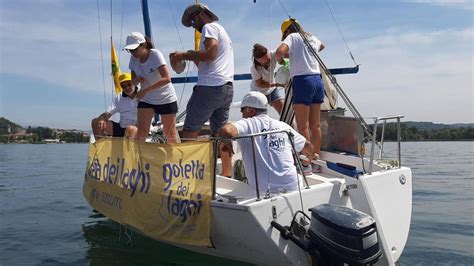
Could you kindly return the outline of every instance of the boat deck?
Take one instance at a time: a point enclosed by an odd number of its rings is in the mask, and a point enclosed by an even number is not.
[[[242,205],[247,205],[255,202],[257,198],[256,189],[251,187],[247,183],[234,179],[218,175],[216,179],[216,187],[217,197],[215,201],[220,202]],[[306,177],[309,185],[311,189],[313,189],[324,184],[332,183],[335,181],[339,183],[344,182],[344,178],[335,177],[328,174],[320,173],[316,174],[311,174]],[[278,195],[282,195],[294,193],[298,193],[298,191],[291,191],[283,193],[273,194],[271,196]],[[267,191],[260,191],[260,197],[264,197],[266,192]],[[300,183],[302,190],[306,188],[303,183]],[[300,181],[302,178],[300,175]]]

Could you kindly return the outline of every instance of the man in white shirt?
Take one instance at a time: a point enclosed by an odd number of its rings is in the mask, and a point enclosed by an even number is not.
[[[216,22],[219,18],[203,4],[194,4],[187,7],[182,16],[182,24],[186,27],[192,27],[201,33],[201,37],[200,46],[198,51],[190,50],[186,52],[175,52],[170,55],[173,62],[178,62],[183,60],[194,61],[198,68],[198,80],[192,94],[187,106],[183,132],[183,138],[194,139],[198,136],[199,132],[206,121],[210,121],[211,130],[215,134],[228,121],[230,104],[232,103],[233,93],[234,60],[232,42],[224,28]]]
[[[258,177],[258,187],[260,191],[274,192],[285,191],[292,191],[298,189],[298,177],[294,161],[291,143],[286,132],[269,134],[255,137],[255,155],[253,152],[251,138],[243,138],[237,140],[240,148],[249,185],[256,188],[256,178]],[[296,152],[301,152],[310,159],[314,159],[311,143],[287,124],[283,122],[271,118],[267,115],[268,103],[266,96],[259,92],[251,91],[244,96],[241,105],[241,111],[243,119],[236,122],[225,124],[219,132],[219,136],[224,137],[232,137],[277,130],[286,130],[290,132],[294,142]],[[221,152],[231,153],[232,149],[231,143],[227,143]],[[230,174],[230,165],[223,166],[223,175]],[[255,175],[254,161],[256,166],[257,177]]]
[[[125,137],[134,138],[137,132],[136,123],[137,125],[137,108],[138,102],[135,97],[137,93],[136,87],[131,80],[131,73],[123,73],[119,78],[120,85],[123,91],[122,93],[116,95],[111,105],[106,112],[102,113],[99,117],[93,119],[91,124],[92,124],[93,133],[95,138],[98,139],[102,136]],[[120,119],[119,123],[109,120],[111,116],[116,113],[120,113]]]

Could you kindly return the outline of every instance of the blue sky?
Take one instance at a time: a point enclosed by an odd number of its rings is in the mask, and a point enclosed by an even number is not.
[[[408,1],[326,0],[335,15],[349,47],[361,68],[358,75],[337,76],[338,81],[363,116],[368,117],[396,114],[405,114],[405,121],[428,121],[446,123],[474,123],[473,90],[473,1],[450,1],[418,0]],[[88,130],[91,118],[100,114],[111,101],[112,85],[110,75],[110,41],[111,31],[110,0],[98,0],[100,19],[100,36],[97,7],[97,1],[21,0],[10,1],[0,0],[0,115],[22,125],[44,126]],[[327,47],[320,55],[329,67],[346,67],[354,65],[332,18],[325,0],[258,0],[254,5],[253,0],[211,0],[206,2],[217,15],[233,41],[236,73],[248,73],[251,62],[251,46],[258,42],[275,49],[280,41],[279,25],[288,15],[279,3],[281,2],[291,16],[297,18],[306,30],[318,36]],[[156,47],[166,55],[176,50],[187,50],[193,47],[192,30],[182,26],[180,22],[183,9],[195,1],[149,0],[153,34]],[[139,0],[114,0],[112,8],[112,34],[117,49],[122,45],[127,34],[132,31],[143,31]],[[180,109],[184,111],[186,102],[192,90],[192,84],[175,86],[180,102]],[[249,81],[235,82],[235,101],[239,101],[249,89]],[[122,71],[127,71],[129,54],[118,50]],[[195,75],[196,69],[191,67],[189,75]]]

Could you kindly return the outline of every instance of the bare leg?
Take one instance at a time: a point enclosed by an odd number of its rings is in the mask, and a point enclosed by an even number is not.
[[[153,108],[138,108],[138,123],[137,127],[138,127],[137,137],[138,141],[143,142],[145,142],[145,140],[149,133],[150,127],[151,122],[155,112]]]
[[[309,115],[310,107],[303,104],[293,104],[293,106],[295,113],[295,117],[297,125],[298,131],[301,134],[309,141],[311,140],[309,128]]]
[[[197,139],[199,132],[200,131],[194,131],[186,130],[181,131],[183,132],[183,141],[188,141]]]
[[[309,117],[309,125],[311,132],[311,143],[313,146],[314,152],[318,154],[320,153],[320,149],[322,140],[322,132],[320,126],[320,104],[313,104],[310,106]]]
[[[125,134],[124,136],[130,139],[135,139],[137,134],[137,129],[138,131],[137,127],[133,126],[132,127],[131,125],[126,128]]]
[[[232,160],[232,150],[231,150],[224,148],[224,143],[220,143],[219,147],[220,155],[222,166],[222,170],[221,175],[224,176],[231,177],[232,175],[231,170],[232,172],[232,166],[231,168]]]
[[[277,114],[281,114],[283,108],[284,102],[283,98],[278,100],[272,101],[271,106],[272,104],[272,107],[279,113]]]
[[[161,117],[162,122],[163,126],[163,131],[168,143],[179,143],[177,136],[178,134],[176,128],[176,114],[162,114]]]

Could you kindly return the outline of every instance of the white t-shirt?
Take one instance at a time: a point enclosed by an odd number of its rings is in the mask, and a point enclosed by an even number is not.
[[[131,56],[129,64],[129,69],[135,73],[138,77],[142,77],[146,80],[139,86],[142,88],[146,88],[156,83],[161,77],[158,68],[162,66],[167,64],[163,55],[159,50],[155,49],[151,49],[149,57],[146,62],[142,63],[141,64],[140,59]],[[177,101],[175,90],[172,84],[169,83],[159,88],[156,88],[145,95],[140,101],[155,105],[159,105],[171,103]]]
[[[266,88],[261,88],[257,86],[256,81],[257,80],[261,79],[264,81],[271,83],[275,83],[274,78],[274,71],[276,67],[277,62],[276,60],[275,53],[271,51],[271,58],[270,63],[268,69],[267,69],[262,66],[255,66],[255,64],[252,64],[250,71],[252,77],[251,86],[251,90],[254,91],[258,91],[266,95],[269,95],[275,89],[274,87]]]
[[[120,114],[120,118],[119,123],[122,128],[125,128],[130,125],[137,125],[137,107],[138,103],[137,99],[132,99],[123,95],[122,93],[117,95],[113,99],[112,103],[108,108],[107,112],[114,116],[115,112]]]
[[[290,73],[292,77],[301,75],[320,74],[319,64],[310,52],[299,33],[292,33],[287,36],[283,42],[289,47]],[[307,38],[315,51],[318,52],[321,47],[321,41],[314,36],[310,35]]]
[[[210,86],[220,86],[230,81],[233,81],[234,71],[234,58],[232,45],[232,41],[223,27],[215,22],[205,24],[202,30],[200,45],[200,50],[204,50],[205,48],[204,42],[206,38],[216,39],[218,44],[216,57],[214,61],[203,62],[199,62],[198,67],[198,78],[197,85]]]
[[[278,192],[279,187],[288,190],[296,190],[298,187],[297,173],[292,154],[291,144],[286,133],[278,133],[276,134],[255,137],[255,162],[257,169],[258,181],[260,193],[266,193],[269,184],[270,192]],[[294,136],[295,148],[297,152],[301,151],[305,145],[306,139],[287,124],[271,118],[265,114],[254,116],[255,117],[240,120],[232,123],[237,129],[239,136],[248,134],[257,133],[274,130],[290,130]],[[251,138],[237,139],[240,148],[249,185],[255,188],[255,176],[254,163]]]

